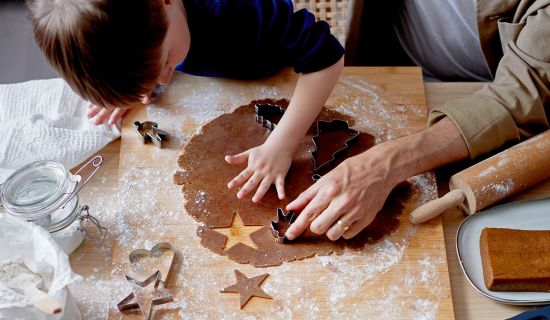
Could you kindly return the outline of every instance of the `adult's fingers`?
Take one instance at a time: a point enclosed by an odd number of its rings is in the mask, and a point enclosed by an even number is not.
[[[248,168],[247,168],[241,172],[241,173],[228,183],[228,188],[231,189],[235,187],[236,186],[241,185],[247,181],[252,175],[254,172],[254,171]]]
[[[299,215],[295,222],[290,226],[286,233],[287,238],[290,240],[294,239],[304,232],[317,217],[326,209],[330,202],[330,199],[323,198],[320,194],[316,194],[314,198],[309,203]]]
[[[334,223],[329,228],[326,233],[327,236],[330,240],[335,241],[342,237],[346,232],[355,228],[358,222],[357,215],[359,208],[355,208],[347,213],[342,215],[336,219]]]
[[[362,218],[358,220],[352,225],[350,227],[342,236],[345,239],[350,239],[354,237],[358,234],[365,228],[372,223],[376,215],[375,214],[369,215],[370,214],[365,214]]]
[[[311,186],[306,190],[299,195],[299,196],[286,206],[286,210],[289,211],[293,210],[294,211],[299,211],[305,208],[311,201],[315,196],[318,190],[318,186],[319,185],[315,184]]]
[[[323,234],[329,230],[344,213],[349,210],[350,204],[347,197],[341,195],[335,198],[331,201],[329,206],[312,222],[310,226],[311,231],[317,234]]]

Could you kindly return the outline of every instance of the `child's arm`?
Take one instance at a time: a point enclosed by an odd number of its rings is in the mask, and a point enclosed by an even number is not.
[[[242,185],[242,189],[237,194],[237,198],[242,198],[252,190],[258,187],[256,192],[252,199],[253,202],[259,202],[271,185],[275,183],[279,199],[285,198],[284,179],[289,169],[294,151],[305,135],[327,100],[343,68],[344,58],[332,65],[319,71],[300,75],[294,93],[287,110],[275,129],[262,145],[233,156],[228,155],[225,159],[229,164],[242,164],[248,162],[248,167],[227,184],[229,189]]]

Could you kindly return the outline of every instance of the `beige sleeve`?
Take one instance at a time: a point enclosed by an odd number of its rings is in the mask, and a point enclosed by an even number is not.
[[[498,66],[494,81],[470,96],[449,102],[442,106],[434,108],[430,113],[428,119],[428,125],[432,125],[444,117],[448,117],[455,123],[462,134],[468,147],[471,159],[475,158],[480,155],[494,150],[509,142],[517,142],[549,128],[547,112],[550,112],[550,6],[546,5],[524,17],[520,23],[523,27],[515,40],[507,43],[505,53]]]

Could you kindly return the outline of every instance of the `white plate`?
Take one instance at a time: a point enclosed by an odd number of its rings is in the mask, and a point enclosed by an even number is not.
[[[550,293],[540,292],[494,292],[487,289],[484,282],[480,251],[480,237],[482,229],[486,227],[491,227],[506,228],[528,230],[550,230],[550,198],[539,200],[518,202],[509,204],[501,205],[473,215],[466,218],[460,226],[457,232],[457,251],[460,263],[466,277],[476,290],[482,294],[498,302],[507,304],[528,305],[548,304],[550,301]]]

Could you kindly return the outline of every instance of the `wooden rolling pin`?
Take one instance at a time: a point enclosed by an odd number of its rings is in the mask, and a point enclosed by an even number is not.
[[[465,214],[470,215],[483,209],[550,177],[550,129],[542,133],[497,154],[454,175],[450,179],[449,184],[450,192],[444,196],[420,206],[411,213],[409,219],[414,224],[425,222],[435,217],[454,206],[458,206]]]

